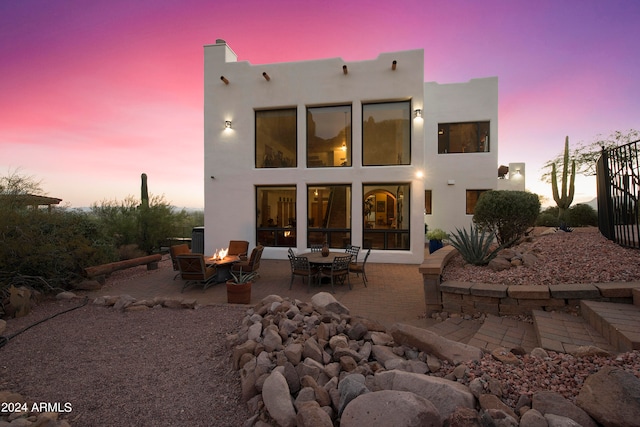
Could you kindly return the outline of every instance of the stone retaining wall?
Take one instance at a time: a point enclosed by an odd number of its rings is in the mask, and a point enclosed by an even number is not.
[[[442,311],[473,314],[478,312],[497,315],[530,315],[533,310],[558,310],[575,308],[581,299],[623,303],[633,303],[632,289],[640,289],[640,282],[622,282],[587,284],[535,285],[518,285],[510,286],[494,284],[448,281],[442,282],[442,273],[446,264],[457,251],[451,246],[445,246],[427,257],[418,269],[423,276],[426,316]]]

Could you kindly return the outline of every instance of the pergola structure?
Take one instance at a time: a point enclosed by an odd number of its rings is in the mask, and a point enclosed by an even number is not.
[[[53,205],[58,205],[62,200],[62,199],[51,197],[38,195],[25,194],[21,195],[0,195],[0,201],[10,199],[14,205],[31,206],[34,208],[38,208],[41,206],[47,206],[48,211],[51,211]]]

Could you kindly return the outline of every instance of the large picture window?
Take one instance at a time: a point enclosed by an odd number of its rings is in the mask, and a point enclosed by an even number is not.
[[[317,186],[310,185],[307,190],[308,234],[307,239],[308,245],[315,244],[320,244],[326,241],[331,248],[345,248],[347,244],[351,244],[351,185],[345,185]]]
[[[311,168],[320,167],[332,167],[351,166],[351,105],[346,106],[314,107],[307,108],[307,167]]]
[[[367,166],[390,165],[407,165],[411,163],[410,149],[411,145],[411,124],[410,101],[368,104],[363,105],[363,165]]]
[[[486,122],[452,123],[438,125],[438,154],[457,153],[466,153],[489,152],[490,145],[489,132],[490,124],[487,120]]]
[[[409,250],[410,246],[410,184],[402,183],[386,183],[382,184],[369,184],[363,185],[363,213],[364,217],[363,248],[403,250]]]
[[[267,246],[280,246],[291,247],[296,245],[296,186],[261,186],[256,188],[256,196],[257,220],[256,227],[257,243]]]
[[[297,161],[296,153],[297,147],[297,137],[296,108],[290,109],[255,111],[255,149],[256,153],[255,164],[255,168],[280,168],[297,167]]]

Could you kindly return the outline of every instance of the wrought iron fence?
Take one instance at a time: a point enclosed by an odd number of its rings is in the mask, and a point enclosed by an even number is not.
[[[638,146],[639,140],[622,146],[609,149],[603,149],[600,157],[597,162],[597,196],[599,229],[603,235],[621,245],[640,249],[640,222],[638,201],[640,196],[640,172]]]

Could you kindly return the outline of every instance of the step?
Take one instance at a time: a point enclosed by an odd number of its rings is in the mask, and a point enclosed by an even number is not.
[[[631,304],[581,300],[581,307],[582,315],[590,325],[603,335],[616,350],[624,352],[635,350],[640,350],[640,306]]]
[[[616,348],[609,343],[605,337],[581,317],[558,311],[551,311],[533,310],[532,315],[538,343],[539,346],[547,350],[566,353],[574,353],[579,347],[588,346],[595,346],[607,351],[616,352]]]
[[[488,315],[487,316],[481,326],[469,340],[468,344],[490,352],[498,348],[505,348],[509,350],[517,348],[522,348],[528,353],[537,346],[534,327],[530,322],[516,320],[512,318]]]

